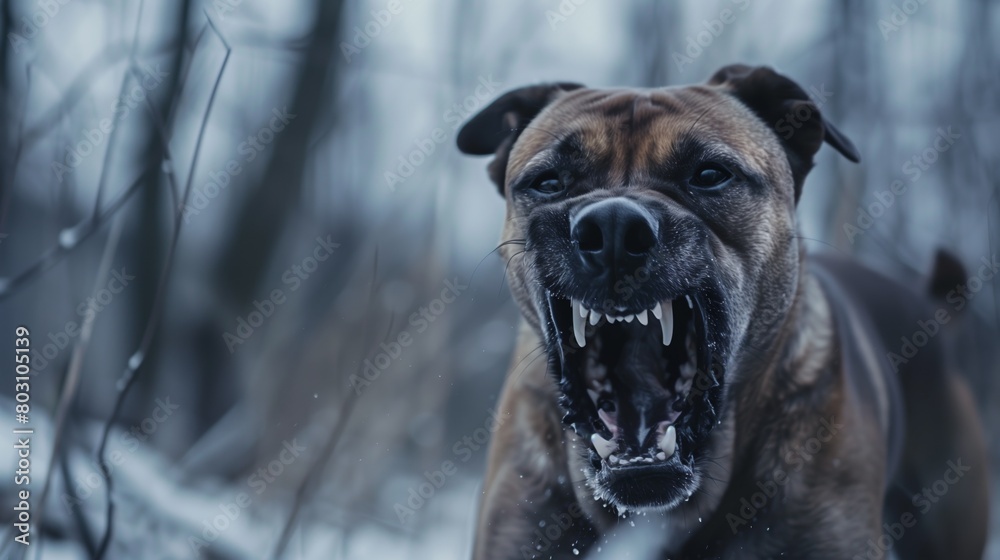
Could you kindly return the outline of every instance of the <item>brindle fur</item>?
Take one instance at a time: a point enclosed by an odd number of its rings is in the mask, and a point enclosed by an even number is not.
[[[879,372],[847,358],[849,349],[872,343],[881,357],[934,308],[926,296],[917,295],[844,259],[807,259],[797,236],[796,205],[803,181],[824,138],[849,157],[854,147],[823,119],[798,86],[769,69],[732,66],[721,70],[707,84],[678,88],[594,90],[571,84],[538,85],[509,93],[472,120],[460,134],[459,144],[467,153],[496,154],[489,174],[507,199],[507,211],[501,253],[509,263],[509,282],[524,319],[499,407],[507,419],[492,440],[473,557],[479,560],[521,558],[534,549],[540,558],[573,558],[628,530],[619,517],[596,500],[585,479],[587,445],[561,423],[557,388],[545,361],[539,262],[556,260],[563,246],[519,246],[540,209],[513,191],[518,179],[571,138],[581,166],[586,167],[585,191],[573,204],[622,193],[680,220],[696,220],[710,233],[706,240],[719,285],[724,286],[728,359],[723,415],[711,435],[711,452],[698,462],[701,485],[690,499],[665,512],[651,513],[662,558],[863,558],[883,534],[883,522],[899,521],[902,511],[912,511],[911,496],[941,478],[949,460],[961,459],[973,469],[891,547],[901,558],[981,558],[987,531],[987,470],[983,439],[968,390],[949,362],[938,336],[893,379],[879,380]],[[694,143],[726,150],[759,179],[760,189],[706,200],[659,188],[662,173],[679,156],[679,146]],[[890,409],[897,379],[905,406],[919,412],[908,416],[901,465],[892,481],[885,481],[894,408]],[[778,467],[789,477],[753,518],[733,525],[743,502],[774,478]],[[669,257],[680,263],[706,260],[682,231]],[[775,121],[803,105],[812,113],[792,134],[779,136]],[[832,421],[841,426],[808,460],[789,461]],[[869,332],[842,332],[834,316],[844,305],[856,312]],[[551,525],[569,513],[573,523],[549,543],[538,530],[541,522]],[[824,288],[821,276],[843,289],[837,295]],[[682,265],[677,275],[700,273]]]

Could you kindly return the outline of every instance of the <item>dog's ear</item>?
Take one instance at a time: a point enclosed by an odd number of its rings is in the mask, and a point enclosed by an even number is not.
[[[574,83],[552,83],[523,87],[505,93],[476,115],[463,126],[457,137],[458,148],[464,153],[474,155],[483,155],[494,154],[495,158],[488,167],[489,176],[503,195],[506,168],[510,151],[524,127],[561,93],[585,87]]]
[[[795,200],[798,201],[804,179],[813,165],[813,157],[824,141],[852,162],[860,162],[860,155],[851,140],[823,118],[818,107],[798,84],[768,67],[753,67],[737,64],[724,67],[716,72],[707,83],[723,87],[742,102],[775,131],[785,149],[792,170],[795,188]]]

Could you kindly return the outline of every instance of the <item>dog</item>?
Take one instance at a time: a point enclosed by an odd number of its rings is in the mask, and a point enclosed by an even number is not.
[[[524,319],[499,405],[505,419],[491,441],[473,553],[474,559],[575,558],[596,552],[639,519],[654,529],[653,558],[981,558],[988,528],[988,484],[985,443],[970,392],[949,356],[944,337],[933,337],[909,360],[899,353],[900,340],[937,309],[936,299],[965,277],[960,264],[946,254],[939,255],[929,293],[906,288],[841,256],[806,255],[797,232],[796,206],[815,155],[824,142],[855,163],[861,158],[852,142],[827,121],[799,84],[769,68],[732,65],[721,69],[704,84],[656,89],[590,89],[575,83],[549,83],[510,90],[474,116],[459,131],[456,144],[465,154],[494,156],[487,173],[506,200],[507,215],[499,251],[508,263],[507,280]]]

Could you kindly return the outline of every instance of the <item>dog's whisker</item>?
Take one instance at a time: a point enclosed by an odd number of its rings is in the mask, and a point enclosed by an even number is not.
[[[506,245],[524,245],[527,241],[524,239],[510,239],[499,244],[484,256],[475,267],[471,276],[470,277],[470,284],[473,284],[475,276],[480,266],[484,263],[486,259]]]
[[[498,291],[497,297],[500,297],[505,282],[507,277],[507,273],[511,262],[515,257],[523,255],[528,251],[526,250],[520,250],[522,251],[515,252],[508,260],[505,267],[504,272]]]

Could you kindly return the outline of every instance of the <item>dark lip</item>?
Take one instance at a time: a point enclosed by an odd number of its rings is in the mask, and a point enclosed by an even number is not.
[[[710,324],[705,291],[693,290],[688,293],[694,304],[695,328],[697,332],[699,375],[703,375],[705,388],[686,406],[677,422],[677,452],[668,460],[651,464],[611,465],[590,448],[590,463],[598,477],[598,481],[612,488],[628,485],[631,477],[656,477],[667,485],[681,483],[692,478],[695,459],[703,453],[710,433],[714,427],[719,416],[725,377],[721,367],[721,360],[715,360],[711,349],[716,345]],[[594,432],[608,439],[611,435],[599,418],[596,407],[586,393],[582,367],[573,363],[575,354],[579,349],[571,339],[571,327],[556,308],[569,310],[567,299],[554,295],[552,290],[545,290],[547,313],[546,341],[549,351],[549,368],[559,386],[564,425],[572,429],[586,442]],[[625,313],[635,312],[634,305]],[[684,298],[684,293],[670,299]]]

